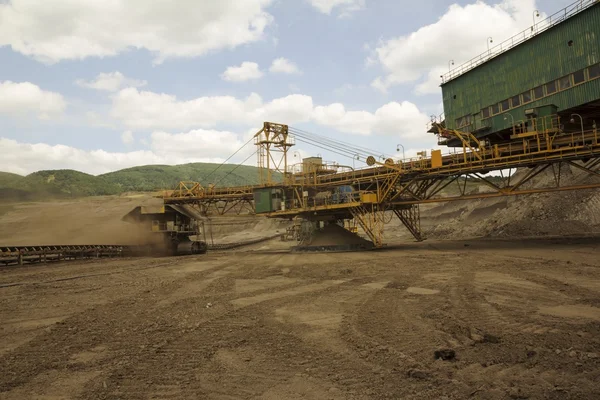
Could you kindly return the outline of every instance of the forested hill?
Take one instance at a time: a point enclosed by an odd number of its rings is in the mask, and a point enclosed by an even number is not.
[[[46,198],[56,198],[104,195],[112,195],[130,191],[152,191],[175,188],[179,181],[197,181],[206,186],[211,183],[221,186],[236,186],[257,184],[259,180],[257,168],[250,166],[224,165],[215,171],[219,164],[199,163],[192,163],[173,166],[163,165],[151,165],[129,168],[97,176],[92,175],[73,170],[49,170],[39,171],[26,176],[3,172],[0,172],[0,200],[40,200]]]

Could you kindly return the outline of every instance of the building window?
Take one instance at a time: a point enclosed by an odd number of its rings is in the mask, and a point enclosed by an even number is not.
[[[456,124],[457,128],[460,128],[466,126],[471,125],[472,117],[470,114],[469,115],[456,119]]]
[[[588,69],[589,79],[595,79],[599,77],[600,77],[600,64],[595,65],[591,66]]]
[[[549,95],[556,93],[560,90],[565,90],[589,80],[600,78],[600,63],[587,68],[587,77],[585,69],[578,71],[554,81],[549,82],[544,85],[542,85],[494,105],[481,109],[482,120],[504,112],[512,108],[516,108]],[[463,118],[467,118],[465,125],[471,123],[472,115]]]
[[[582,83],[585,81],[585,70],[581,70],[574,73],[573,74],[573,80],[575,85]]]
[[[485,107],[487,108],[482,109],[482,117],[483,119],[488,118],[491,116],[490,111],[490,107]]]
[[[513,108],[520,106],[521,102],[520,101],[520,96],[516,96],[511,99],[511,103]]]
[[[560,89],[562,90],[570,88],[572,86],[571,81],[571,76],[569,75],[559,79]]]

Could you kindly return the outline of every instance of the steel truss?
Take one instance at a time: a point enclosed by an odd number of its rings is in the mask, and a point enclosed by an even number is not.
[[[420,220],[420,210],[419,205],[412,205],[407,208],[394,209],[393,212],[418,242],[425,240],[425,238],[421,231]]]
[[[254,207],[253,200],[246,198],[242,198],[238,199],[227,199],[216,201],[199,202],[198,207],[204,215],[214,214],[224,216],[222,215],[231,214],[240,215],[244,213],[254,213]]]
[[[530,168],[521,176],[516,176],[517,169],[509,169],[506,175],[502,172],[500,181],[495,182],[490,178],[477,173],[463,173],[440,179],[433,178],[422,180],[413,180],[407,184],[398,188],[389,201],[390,206],[395,206],[465,200],[481,199],[506,196],[524,195],[539,193],[600,188],[600,181],[594,178],[600,178],[600,159],[593,159],[581,164],[571,161],[559,161],[554,163],[537,165]],[[583,175],[580,180],[585,177],[588,181],[593,179],[596,181],[583,184],[574,184],[566,179],[567,166],[573,167]],[[548,170],[552,171],[552,179],[549,184],[541,187],[535,187],[532,181],[535,177]],[[473,193],[468,182],[485,184],[489,191]],[[456,188],[458,194],[454,196],[440,196],[443,189]]]
[[[355,221],[363,230],[371,240],[376,247],[381,247],[383,243],[384,228],[386,223],[385,218],[385,211],[375,204],[367,205],[352,207],[350,211]]]
[[[293,137],[289,134],[287,125],[268,122],[264,122],[263,127],[254,137],[257,148],[258,165],[260,181],[261,185],[271,185],[275,183],[274,178],[274,172],[280,173],[285,177],[288,169],[287,158],[288,151],[294,144]]]

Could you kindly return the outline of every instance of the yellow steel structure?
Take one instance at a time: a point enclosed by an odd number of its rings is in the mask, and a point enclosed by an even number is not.
[[[254,135],[254,139],[258,149],[257,153],[258,157],[258,165],[260,181],[261,185],[272,185],[275,183],[273,179],[273,173],[278,172],[285,175],[288,169],[287,160],[288,149],[294,145],[292,136],[288,132],[288,126],[284,125],[265,122],[262,129]]]
[[[280,190],[284,195],[283,206],[268,213],[268,217],[289,219],[300,217],[311,220],[355,220],[378,248],[383,245],[383,234],[388,210],[397,217],[417,240],[422,240],[418,204],[568,190],[600,188],[600,143],[597,129],[565,134],[553,123],[537,125],[543,130],[531,132],[515,132],[513,141],[503,144],[489,145],[468,133],[438,127],[440,137],[462,142],[462,151],[444,155],[437,151],[432,152],[432,157],[407,160],[378,162],[371,156],[367,161],[369,168],[338,172],[335,165],[323,165],[298,174],[287,173],[287,151],[294,143],[287,126],[266,122],[255,137],[258,148],[261,185],[255,186],[220,188],[214,187],[204,188],[198,183],[182,182],[176,190],[166,193],[164,203],[195,203],[206,211],[212,205],[221,213],[240,205],[251,206],[255,191],[270,188]],[[578,184],[564,181],[564,165],[576,168],[596,180]],[[526,170],[517,177],[510,176],[499,182],[483,176],[491,171],[517,170]],[[550,186],[532,187],[531,179],[548,170],[553,171],[554,180]],[[467,183],[474,179],[490,187],[488,192],[469,193]],[[458,194],[444,197],[439,194],[451,185],[458,186]],[[274,182],[272,171],[283,168],[284,182]],[[342,187],[351,187],[352,191],[336,197],[328,195]],[[282,157],[274,157],[275,152]]]

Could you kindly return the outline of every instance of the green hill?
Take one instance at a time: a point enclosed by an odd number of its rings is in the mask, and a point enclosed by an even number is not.
[[[196,181],[206,186],[213,183],[220,187],[229,186],[253,185],[258,183],[258,171],[256,167],[246,166],[224,165],[214,172],[218,164],[193,163],[173,166],[161,165],[152,165],[129,168],[97,176],[92,175],[72,170],[48,170],[35,172],[24,177],[16,174],[0,172],[0,200],[11,201],[31,201],[48,199],[119,194],[126,191],[152,191],[166,189],[174,189],[180,181]],[[277,173],[276,178],[281,179],[281,175]]]
[[[24,177],[20,175],[12,173],[4,172],[0,172],[0,188],[11,187],[18,187],[20,182]]]
[[[99,176],[110,182],[118,185],[125,191],[149,191],[163,189],[172,189],[181,181],[192,181],[199,182],[206,186],[212,182],[220,186],[234,186],[253,185],[258,183],[258,171],[256,167],[248,166],[224,165],[212,173],[220,164],[200,163],[192,163],[174,166],[160,165],[151,165],[124,169]]]
[[[25,177],[16,174],[5,172],[0,172],[0,200],[7,200],[11,201],[20,200],[25,200],[28,198],[29,192],[23,188],[23,182]]]
[[[48,170],[46,171],[39,171],[25,177],[24,181],[26,185],[30,190],[47,195],[51,197],[78,197],[119,194],[121,191],[120,187],[102,177],[88,174],[73,170]]]
[[[47,170],[33,173],[24,177],[14,174],[0,173],[0,200],[22,201],[41,200],[51,198],[59,198],[78,197],[116,194],[121,192],[121,188],[103,178],[72,170]]]

